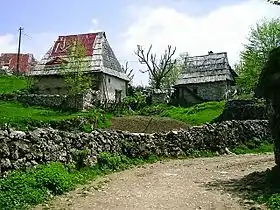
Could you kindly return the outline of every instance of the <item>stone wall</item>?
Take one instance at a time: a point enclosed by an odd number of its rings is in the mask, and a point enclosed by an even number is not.
[[[187,85],[188,88],[194,91],[196,88],[197,92],[197,95],[205,100],[223,100],[225,96],[226,90],[227,92],[227,87],[228,85],[226,81],[223,81],[219,82],[213,82],[197,84],[191,84]]]
[[[19,93],[5,94],[0,94],[0,100],[9,101],[17,101],[23,104],[35,106],[39,106],[46,107],[62,109],[76,109],[81,110],[90,108],[95,105],[99,103],[98,98],[100,98],[100,91],[95,91],[91,90],[89,91],[83,95],[71,96],[64,95],[34,94],[23,94]]]
[[[191,127],[185,130],[175,131],[171,131],[167,133],[143,134],[136,134],[118,131],[112,131],[96,130],[90,133],[74,133],[61,131],[48,128],[44,129],[39,129],[27,132],[15,131],[8,129],[0,130],[0,169],[1,173],[14,169],[21,169],[52,161],[60,161],[64,163],[69,163],[73,162],[78,151],[88,151],[88,155],[85,161],[90,165],[95,163],[97,156],[100,152],[106,152],[118,154],[123,154],[132,157],[139,156],[144,157],[152,154],[162,156],[176,156],[185,155],[195,150],[206,150],[217,151],[221,153],[227,148],[231,148],[252,139],[257,144],[264,140],[271,139],[271,135],[269,130],[267,121],[229,121],[218,124],[208,124],[201,126]]]
[[[268,118],[268,113],[266,107],[265,102],[261,101],[251,100],[230,100],[226,102],[225,107],[222,114],[220,116],[213,120],[213,122],[219,122],[233,120],[267,120]]]

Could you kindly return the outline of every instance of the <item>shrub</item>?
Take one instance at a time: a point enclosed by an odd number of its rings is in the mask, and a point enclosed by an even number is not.
[[[273,210],[279,210],[280,208],[280,194],[278,193],[276,194],[274,194],[269,198],[267,203],[270,209]]]
[[[146,100],[146,96],[140,92],[136,92],[133,96],[128,96],[124,99],[124,103],[128,106],[133,110],[138,110],[146,106],[147,105]]]

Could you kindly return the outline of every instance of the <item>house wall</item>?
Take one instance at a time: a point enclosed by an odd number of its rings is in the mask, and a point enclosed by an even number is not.
[[[56,75],[45,75],[47,76],[42,76],[38,77],[35,85],[36,89],[36,93],[41,94],[54,94],[63,95],[68,94],[67,84],[64,82],[64,78],[62,76]],[[91,87],[95,90],[97,85],[98,86],[99,86],[99,82],[98,84],[99,78],[99,74],[93,74],[92,76],[93,80],[92,85],[93,83],[93,87]]]
[[[126,96],[127,92],[127,88],[128,82],[124,80],[109,75],[103,74],[102,77],[99,89],[100,89],[101,93],[101,98],[104,102],[105,100],[110,101],[115,101],[116,99],[116,91],[121,91],[121,99],[122,99]]]
[[[179,87],[175,92],[175,97],[172,101],[172,104],[176,105],[180,105],[182,106],[195,104],[200,103],[203,101],[199,100],[192,95],[187,89],[183,87]]]
[[[41,94],[67,94],[67,90],[66,85],[62,77],[60,77],[56,75],[51,75],[47,76],[41,76],[37,78],[36,79],[35,90],[36,88],[36,93]]]
[[[188,84],[184,86],[178,88],[177,92],[176,93],[176,102],[181,105],[188,105],[192,104],[201,103],[202,101],[194,97],[185,87],[187,87],[194,92],[200,97],[205,100],[214,101],[216,101],[223,100],[225,96],[226,91],[230,88],[230,84],[226,81],[223,81],[219,82],[204,83],[194,84]]]
[[[228,87],[228,83],[226,81],[222,81],[220,82],[203,83],[197,84],[191,84],[187,85],[188,88],[194,91],[196,88],[197,92],[197,95],[205,100],[217,101],[222,100],[223,100]]]

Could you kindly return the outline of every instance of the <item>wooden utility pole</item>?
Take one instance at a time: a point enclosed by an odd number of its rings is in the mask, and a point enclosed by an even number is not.
[[[20,57],[21,43],[21,38],[23,29],[21,26],[19,29],[19,35],[18,46],[17,61],[16,71],[18,75],[20,73],[19,70],[19,65]]]

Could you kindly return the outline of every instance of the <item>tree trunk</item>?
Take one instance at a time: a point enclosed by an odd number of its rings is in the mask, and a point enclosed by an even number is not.
[[[274,143],[274,148],[275,162],[279,168],[280,166],[280,106],[276,106],[279,105],[275,101],[271,102],[271,101],[267,103],[269,119],[270,119],[270,124],[271,132]]]
[[[280,112],[279,112],[280,110],[279,108],[274,108],[274,112],[271,121],[271,126],[272,136],[274,140],[274,148],[275,162],[279,168],[280,166]]]

